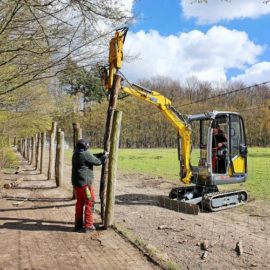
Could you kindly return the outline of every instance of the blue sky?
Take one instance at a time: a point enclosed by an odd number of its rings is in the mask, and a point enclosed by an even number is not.
[[[190,77],[194,76],[201,80],[221,82],[240,80],[248,84],[270,80],[270,46],[269,42],[270,4],[264,4],[262,0],[232,0],[228,2],[220,0],[209,0],[207,4],[191,4],[191,0],[142,0],[134,1],[130,0],[132,11],[136,18],[136,22],[130,27],[125,46],[125,54],[137,58],[127,62],[124,66],[124,70],[130,79],[135,80],[143,78],[149,79],[156,76],[165,76],[183,82]]]

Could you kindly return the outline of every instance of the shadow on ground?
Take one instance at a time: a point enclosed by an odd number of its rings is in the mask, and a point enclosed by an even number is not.
[[[12,221],[14,222],[7,222],[2,225],[0,225],[0,229],[22,230],[33,231],[60,231],[69,232],[73,231],[73,226],[65,226],[68,225],[72,225],[75,223],[71,222],[64,222],[58,221],[42,220],[30,219],[10,218],[0,218],[0,220],[5,220]]]

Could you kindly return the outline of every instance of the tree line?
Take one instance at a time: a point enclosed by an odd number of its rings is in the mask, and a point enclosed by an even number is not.
[[[205,82],[201,82],[195,78],[191,78],[186,84],[182,85],[178,82],[168,78],[160,77],[149,80],[144,80],[139,83],[151,90],[155,90],[161,93],[172,101],[172,105],[182,114],[193,114],[206,112],[214,110],[225,111],[232,111],[240,113],[244,117],[248,146],[270,146],[270,84],[256,85],[252,87],[248,87],[241,83],[233,83],[226,85],[216,87],[209,83]],[[153,106],[133,97],[126,97],[118,100],[118,110],[123,111],[122,129],[120,143],[121,147],[143,148],[168,147],[177,147],[177,139],[176,131],[161,114],[158,109]],[[91,138],[92,145],[95,147],[102,147],[105,120],[107,108],[107,101],[103,102],[92,107],[91,112],[87,112],[80,120],[85,131],[85,135]],[[193,131],[194,140],[198,140],[198,135],[195,128]]]
[[[76,110],[74,106],[78,104],[76,96],[67,95],[60,87],[61,75],[65,73],[71,58],[76,63],[77,69],[86,68],[90,69],[100,62],[104,60],[104,52],[107,52],[108,40],[115,29],[127,24],[133,18],[114,1],[94,0],[62,0],[1,0],[0,5],[0,159],[7,155],[9,138],[22,138],[38,132],[47,131],[53,119],[66,123],[76,118]]]
[[[107,62],[108,42],[115,29],[128,24],[133,18],[115,5],[115,1],[89,0],[60,1],[56,0],[16,0],[12,1],[4,0],[0,2],[0,156],[6,156],[6,147],[11,138],[26,137],[31,134],[48,130],[53,120],[59,122],[70,140],[72,136],[72,122],[80,122],[87,138],[91,138],[92,146],[100,148],[103,144],[104,128],[107,108],[106,93],[100,84],[97,65],[102,62]],[[214,110],[227,110],[240,112],[245,120],[249,145],[269,146],[270,123],[269,102],[269,85],[254,86],[245,90],[232,92],[237,89],[245,88],[244,83],[235,83],[224,85],[215,85],[192,78],[188,79],[184,84],[164,77],[158,77],[139,81],[141,85],[160,92],[173,101],[173,105],[180,113],[189,114]],[[121,138],[121,147],[176,147],[176,132],[160,113],[157,109],[131,97],[120,95],[118,109],[123,111],[123,118]]]

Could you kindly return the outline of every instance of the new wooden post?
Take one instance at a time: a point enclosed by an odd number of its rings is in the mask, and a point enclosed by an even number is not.
[[[57,133],[57,137],[56,154],[55,173],[55,178],[57,187],[62,186],[63,182],[64,170],[64,132],[59,129],[58,129]]]
[[[114,216],[115,194],[115,186],[117,174],[117,165],[118,157],[119,143],[120,133],[121,127],[122,113],[121,111],[115,111],[113,119],[112,133],[111,138],[111,143],[109,160],[108,169],[108,180],[106,196],[106,205],[105,212],[104,225],[106,229],[108,226],[112,226],[114,222]]]
[[[114,109],[115,111],[119,91],[121,86],[121,78],[117,73],[114,77],[114,80],[113,85],[110,91],[110,96],[108,108],[107,112],[107,116],[105,128],[104,139],[104,150],[105,152],[109,152],[110,146],[110,141],[112,124]],[[102,167],[101,173],[100,186],[99,197],[100,195],[101,213],[101,217],[103,221],[104,219],[104,200],[106,184],[108,173],[108,162],[106,162]]]
[[[57,124],[57,122],[52,122],[52,125],[50,135],[49,153],[48,174],[47,173],[48,179],[49,180],[51,180],[53,177],[53,165],[55,162],[55,148],[54,148],[56,132]]]
[[[37,133],[36,136],[36,151],[35,158],[36,156],[35,169],[37,170],[39,168],[39,164],[40,160],[39,161],[40,153],[40,133]]]
[[[46,134],[47,133],[43,132],[41,134],[41,147],[40,151],[41,149],[40,158],[40,172],[41,174],[44,173],[44,162],[45,146]]]

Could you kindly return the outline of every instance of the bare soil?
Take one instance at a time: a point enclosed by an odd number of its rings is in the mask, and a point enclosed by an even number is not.
[[[130,174],[125,173],[119,175],[117,182],[116,193],[116,208],[115,210],[116,222],[130,230],[141,239],[144,244],[153,246],[163,253],[165,258],[174,262],[182,269],[270,269],[270,211],[269,203],[262,201],[250,201],[246,205],[218,212],[210,213],[199,213],[199,215],[192,215],[176,212],[156,205],[152,199],[154,195],[168,195],[171,188],[175,187],[177,184],[158,177],[151,177],[140,174]],[[240,241],[241,251],[236,247]]]

